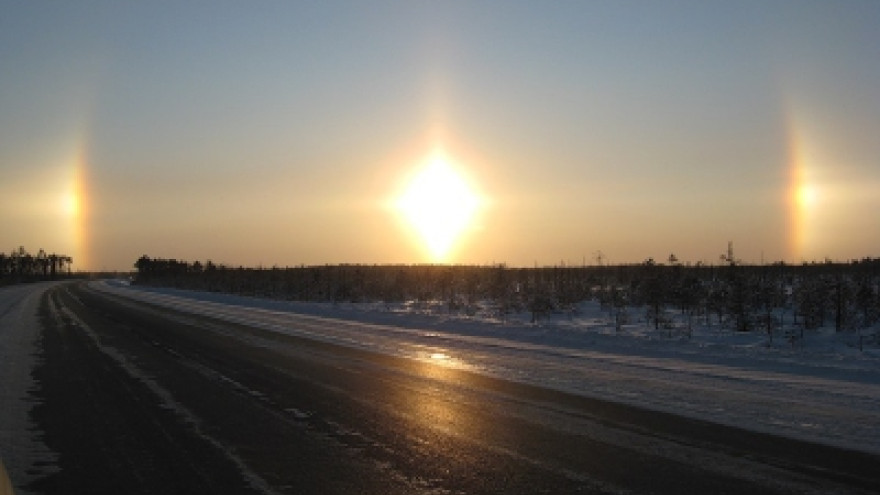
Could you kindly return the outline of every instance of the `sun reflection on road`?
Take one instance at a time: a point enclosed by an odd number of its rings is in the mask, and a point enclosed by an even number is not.
[[[461,428],[460,419],[457,414],[457,403],[450,392],[461,379],[461,368],[464,364],[443,349],[429,349],[422,352],[417,358],[418,364],[415,372],[422,380],[423,386],[413,393],[409,405],[406,415],[418,429],[438,429],[447,433],[458,433]]]
[[[452,354],[446,349],[431,348],[418,351],[415,357],[418,361],[426,364],[424,374],[428,378],[444,380],[448,381],[452,379],[452,370],[463,370],[471,368],[468,363]]]

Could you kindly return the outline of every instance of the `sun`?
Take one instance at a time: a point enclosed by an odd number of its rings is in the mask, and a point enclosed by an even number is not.
[[[480,198],[462,176],[442,154],[436,154],[415,174],[396,201],[396,209],[420,237],[433,262],[445,262],[456,242],[472,222],[480,204]]]

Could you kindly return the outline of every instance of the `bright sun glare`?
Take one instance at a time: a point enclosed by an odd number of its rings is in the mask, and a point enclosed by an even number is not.
[[[471,222],[479,206],[479,198],[467,183],[442,155],[435,155],[412,179],[396,202],[397,209],[420,236],[434,262],[446,261],[454,244]]]

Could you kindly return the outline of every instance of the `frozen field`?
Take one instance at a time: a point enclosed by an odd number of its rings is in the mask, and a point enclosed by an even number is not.
[[[791,343],[781,331],[770,345],[768,336],[762,332],[739,333],[696,320],[690,337],[681,330],[654,329],[644,322],[644,310],[629,308],[629,323],[617,331],[609,314],[593,302],[583,303],[572,312],[551,315],[533,324],[528,313],[508,315],[502,322],[487,308],[476,308],[472,315],[451,314],[443,304],[349,304],[295,303],[200,292],[134,287],[121,282],[93,282],[93,288],[137,300],[268,329],[466,369],[498,377],[545,386],[582,395],[619,401],[737,426],[876,453],[880,451],[880,353],[875,345],[858,350],[858,335],[825,329],[805,332],[805,338]]]

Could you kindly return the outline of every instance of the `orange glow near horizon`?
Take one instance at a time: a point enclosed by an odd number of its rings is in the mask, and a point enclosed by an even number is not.
[[[442,153],[436,152],[408,182],[403,192],[399,194],[395,202],[396,209],[420,238],[432,262],[448,262],[457,241],[473,221],[482,201],[470,185]]]

